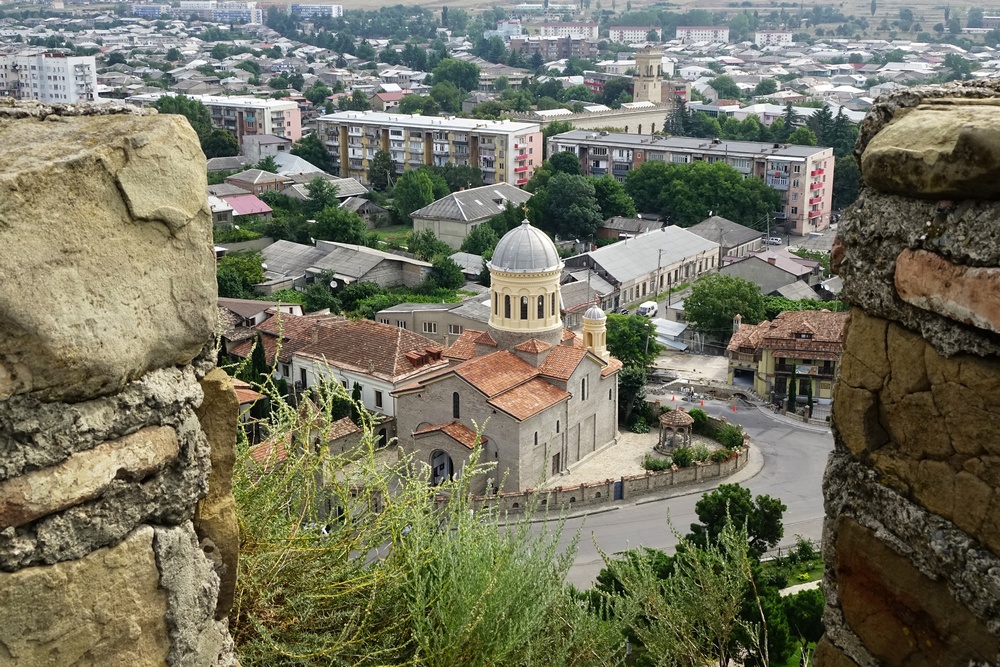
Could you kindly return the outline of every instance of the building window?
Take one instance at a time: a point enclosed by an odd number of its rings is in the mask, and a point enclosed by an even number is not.
[[[452,335],[459,335],[463,333],[464,328],[462,325],[450,324],[448,326],[448,333]]]
[[[453,392],[453,398],[452,396],[453,404],[453,419],[460,419],[460,396],[458,392]]]
[[[383,408],[383,392],[376,389],[375,394],[375,407],[379,408]]]
[[[403,329],[407,329],[406,322],[401,320],[397,320],[397,327]]]
[[[797,214],[798,210],[798,208],[796,207],[791,207],[791,214]]]
[[[585,377],[581,379],[581,400],[587,400],[587,378]]]
[[[348,381],[346,380],[342,380],[341,383],[344,389],[347,390],[348,388]]]
[[[300,381],[302,389],[308,388],[307,377],[307,371],[303,367],[300,371]]]
[[[285,377],[289,377],[290,373],[290,370],[288,365],[283,363],[281,367],[282,371],[282,376]]]
[[[537,447],[538,445],[538,431],[534,432],[534,446]]]
[[[556,453],[552,459],[552,474],[555,475],[559,473],[561,469],[561,453]]]
[[[423,328],[423,333],[427,333],[436,334],[437,332],[437,322],[424,322],[422,326]]]
[[[528,318],[528,297],[522,295],[520,302],[520,319],[525,322]]]
[[[613,400],[612,395],[612,390],[613,389],[609,388],[608,393],[608,400]]]
[[[556,422],[556,433],[559,433],[560,431],[560,422],[558,419]]]
[[[380,318],[380,323],[387,325],[391,324],[390,323],[390,320],[386,318]]]
[[[511,318],[511,300],[509,295],[504,295],[504,317],[507,319]]]
[[[551,316],[555,318],[556,312],[556,298],[555,293],[552,293],[550,298],[551,304]]]
[[[544,296],[537,296],[537,318],[540,320],[544,320],[545,316],[544,311]]]

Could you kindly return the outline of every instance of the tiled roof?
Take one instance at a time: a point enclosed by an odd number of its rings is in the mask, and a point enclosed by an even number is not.
[[[490,218],[503,211],[508,202],[516,206],[527,202],[532,194],[506,183],[497,183],[455,192],[433,202],[411,214],[415,218],[430,218],[455,220],[465,222],[477,221]]]
[[[587,353],[586,349],[573,346],[556,346],[547,356],[539,370],[542,375],[565,381],[569,379]]]
[[[837,359],[843,350],[843,336],[848,314],[825,311],[786,311],[781,313],[771,322],[766,321],[758,325],[745,325],[735,332],[726,349],[738,352],[740,348],[750,347],[784,352],[788,356],[802,355],[817,359]],[[807,338],[800,337],[796,334],[810,334]]]
[[[514,348],[515,350],[530,353],[540,353],[552,348],[552,345],[540,340],[532,338],[518,345]]]
[[[569,398],[569,394],[565,391],[540,378],[537,377],[529,381],[492,398],[487,402],[495,407],[522,421],[552,406],[561,401]]]
[[[475,343],[478,344],[496,347],[498,346],[497,342],[490,336],[488,332],[483,332],[480,336],[476,338]]]
[[[455,367],[455,373],[488,397],[493,397],[533,378],[538,373],[535,368],[509,351],[503,350],[467,361]]]
[[[263,301],[248,299],[241,299],[218,297],[217,302],[218,306],[233,312],[245,318],[249,318],[257,315],[265,311],[269,308],[278,306],[278,302]]]
[[[262,398],[262,394],[254,390],[249,383],[232,377],[232,385],[236,393],[240,405],[251,404]]]
[[[623,362],[617,358],[611,357],[608,362],[608,364],[601,372],[601,377],[606,377],[611,375],[619,371],[623,366]]]
[[[562,332],[561,339],[562,343],[576,338],[576,334],[572,331],[564,328]]]
[[[441,348],[433,341],[412,331],[367,320],[338,320],[318,325],[316,340],[308,343],[296,351],[297,356],[325,361],[331,366],[350,369],[395,382],[412,374],[447,364],[446,360],[440,358]],[[418,359],[416,364],[410,358]]]
[[[468,329],[466,329],[452,345],[443,352],[443,356],[446,358],[464,361],[470,359],[475,356],[475,348],[476,340],[484,332]]]
[[[255,463],[260,464],[267,462],[278,463],[283,462],[287,459],[289,450],[291,446],[291,434],[287,433],[281,437],[270,439],[250,449],[248,453]]]
[[[336,421],[331,424],[328,433],[328,439],[331,441],[357,433],[361,433],[361,429],[352,421],[350,417],[345,417]]]
[[[434,432],[442,432],[464,446],[471,450],[475,445],[478,439],[483,443],[487,442],[487,438],[483,437],[479,438],[475,432],[457,421],[448,422],[448,423],[424,426],[413,433],[419,435]]]

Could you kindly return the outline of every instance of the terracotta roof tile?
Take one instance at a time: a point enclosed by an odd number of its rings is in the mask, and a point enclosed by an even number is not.
[[[483,334],[483,332],[467,329],[456,339],[457,340],[442,353],[445,358],[460,360],[464,361],[470,359],[475,356],[475,349],[476,339]]]
[[[490,336],[488,332],[483,332],[480,336],[476,338],[475,343],[478,344],[491,346],[496,347],[498,346],[497,342]]]
[[[530,353],[540,353],[552,348],[552,345],[540,340],[532,338],[516,346],[514,349],[520,351]]]
[[[569,379],[588,352],[583,348],[566,346],[556,346],[547,356],[544,362],[539,369],[541,375],[565,381]]]
[[[570,398],[568,393],[543,379],[536,377],[528,382],[515,387],[490,399],[489,404],[509,414],[520,421],[524,420],[552,406],[561,401]]]
[[[526,382],[536,376],[538,372],[534,367],[521,359],[511,352],[505,350],[493,353],[467,361],[455,367],[454,372],[488,397],[493,397],[518,385]]]
[[[258,464],[271,463],[280,463],[286,461],[291,444],[291,433],[277,438],[270,439],[250,449],[248,453],[254,462]]]
[[[623,362],[617,358],[611,357],[609,360],[608,364],[601,372],[601,377],[606,377],[611,375],[621,370],[623,366]]]
[[[332,423],[328,433],[328,439],[332,441],[344,437],[361,432],[361,430],[349,417],[345,417]]]
[[[487,438],[477,436],[476,432],[468,428],[459,422],[454,421],[446,423],[425,426],[414,432],[414,436],[434,432],[442,432],[464,446],[471,450],[475,446],[477,439],[483,443],[487,442]]]
[[[572,331],[564,328],[562,331],[561,339],[563,343],[564,342],[576,338],[576,334]]]

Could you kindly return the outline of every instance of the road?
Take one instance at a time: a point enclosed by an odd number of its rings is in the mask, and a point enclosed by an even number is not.
[[[773,419],[754,408],[740,407],[734,414],[729,404],[717,401],[706,401],[705,410],[714,416],[725,415],[729,420],[743,425],[764,457],[763,467],[758,474],[741,483],[755,494],[767,494],[781,499],[788,508],[784,514],[785,535],[781,546],[793,545],[797,534],[817,541],[821,538],[823,516],[822,477],[833,443],[829,433],[815,427],[800,427]],[[561,543],[565,548],[579,531],[580,537],[576,558],[567,580],[580,588],[589,588],[604,565],[597,546],[607,554],[642,546],[671,550],[677,542],[665,522],[668,514],[679,533],[687,533],[692,522],[696,521],[694,506],[705,490],[698,490],[682,495],[660,500],[642,499],[614,510],[566,520]]]

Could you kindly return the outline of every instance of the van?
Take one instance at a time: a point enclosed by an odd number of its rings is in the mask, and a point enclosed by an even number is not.
[[[770,237],[766,239],[768,245],[782,245],[783,241],[781,237]]]
[[[658,310],[658,306],[656,302],[648,301],[640,304],[636,310],[636,314],[647,317],[656,317]]]

